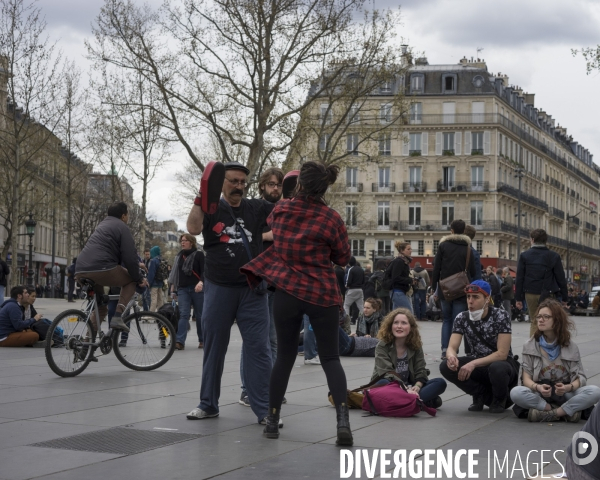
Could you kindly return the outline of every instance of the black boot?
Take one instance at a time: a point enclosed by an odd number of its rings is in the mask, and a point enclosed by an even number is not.
[[[494,398],[489,408],[490,413],[504,413],[506,406],[506,398],[500,399],[498,399]]]
[[[468,411],[482,411],[484,407],[484,400],[483,396],[473,396],[473,403],[468,407]]]
[[[344,403],[336,406],[337,420],[337,436],[336,445],[341,446],[353,446],[353,439],[349,421],[349,411],[347,405]]]
[[[267,438],[273,439],[277,439],[279,436],[279,432],[280,410],[272,408],[269,414],[266,418],[266,425],[263,431],[263,435]]]

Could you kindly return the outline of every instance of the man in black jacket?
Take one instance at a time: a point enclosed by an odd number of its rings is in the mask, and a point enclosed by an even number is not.
[[[351,257],[349,263],[350,268],[347,273],[345,282],[346,290],[346,294],[344,302],[344,309],[347,315],[350,315],[350,309],[353,303],[355,302],[360,314],[363,311],[364,299],[362,287],[365,281],[364,272],[360,266],[357,266],[355,257]]]
[[[4,297],[7,284],[7,278],[10,273],[10,269],[7,264],[0,257],[0,306],[4,301]]]
[[[491,290],[491,297],[495,307],[500,307],[502,299],[501,292],[501,285],[496,274],[491,266],[488,266],[486,270],[487,272],[488,283],[490,284]]]
[[[523,299],[526,300],[531,323],[530,330],[530,337],[536,332],[537,326],[535,315],[542,292],[547,292],[553,299],[560,294],[564,306],[568,297],[567,284],[560,256],[556,252],[549,250],[546,245],[547,239],[547,232],[542,229],[536,229],[531,232],[531,248],[521,253],[518,262],[515,297],[517,309],[523,309]]]
[[[451,224],[451,234],[441,239],[434,261],[432,280],[432,291],[441,298],[443,320],[441,340],[442,358],[446,357],[446,352],[452,331],[454,320],[458,314],[468,309],[465,294],[451,301],[445,300],[441,287],[438,289],[438,282],[461,271],[465,271],[465,266],[470,280],[475,277],[475,266],[474,257],[470,253],[471,241],[470,237],[464,234],[466,224],[463,220],[454,220]],[[469,252],[469,261],[467,265],[467,252]]]
[[[129,329],[121,319],[121,315],[125,307],[135,293],[136,284],[147,286],[146,280],[141,277],[139,263],[134,240],[130,230],[126,224],[128,220],[128,212],[126,203],[121,202],[111,205],[108,209],[107,216],[96,228],[77,259],[75,277],[78,281],[83,278],[91,279],[100,287],[122,287],[116,312],[112,318],[110,326],[114,329],[129,332]],[[101,317],[100,322],[107,315],[108,309],[107,305],[99,305],[98,309]]]

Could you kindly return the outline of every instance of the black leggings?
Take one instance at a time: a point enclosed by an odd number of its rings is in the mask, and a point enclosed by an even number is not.
[[[278,343],[277,358],[271,374],[269,395],[270,401],[270,409],[275,408],[279,410],[288,385],[289,378],[297,356],[298,339],[303,321],[303,314],[308,315],[312,327],[315,334],[321,365],[325,373],[330,391],[337,406],[346,402],[347,390],[346,376],[339,359],[338,337],[339,321],[339,306],[322,307],[305,302],[281,290],[277,290],[274,295],[273,311]]]

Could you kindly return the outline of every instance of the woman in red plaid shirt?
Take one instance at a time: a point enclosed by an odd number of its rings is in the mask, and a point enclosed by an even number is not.
[[[308,316],[316,337],[321,364],[336,406],[337,418],[337,445],[353,445],[346,402],[346,376],[339,360],[338,337],[338,317],[342,301],[332,263],[344,266],[348,263],[351,255],[346,227],[340,215],[327,205],[323,197],[329,185],[335,182],[340,169],[336,166],[326,166],[313,162],[307,162],[301,167],[296,195],[292,199],[279,201],[268,219],[274,238],[273,247],[244,266],[240,270],[247,275],[251,287],[255,286],[263,279],[276,290],[274,298],[274,316],[278,340],[277,359],[272,371],[269,391],[270,405],[264,435],[268,438],[279,438],[278,426],[281,405],[296,358],[299,334],[304,313]]]

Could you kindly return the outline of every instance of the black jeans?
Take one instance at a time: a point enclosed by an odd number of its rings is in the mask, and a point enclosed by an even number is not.
[[[456,371],[451,371],[447,364],[447,361],[443,361],[440,365],[440,372],[445,379],[454,384],[460,389],[466,393],[473,396],[483,396],[485,405],[490,405],[493,399],[501,400],[506,398],[507,404],[511,403],[509,394],[510,386],[515,386],[517,383],[517,378],[518,374],[508,361],[496,361],[487,366],[475,368],[468,379],[464,381],[458,380],[458,373],[460,368]],[[473,360],[473,357],[458,357],[460,367]]]
[[[347,390],[346,377],[339,358],[338,334],[339,328],[339,306],[321,307],[305,302],[281,290],[277,290],[274,295],[273,311],[278,343],[277,356],[272,372],[270,381],[269,396],[270,409],[275,408],[280,409],[288,384],[290,375],[297,357],[298,338],[303,322],[303,314],[308,315],[315,335],[321,364],[326,376],[328,385],[336,405],[346,402]]]

